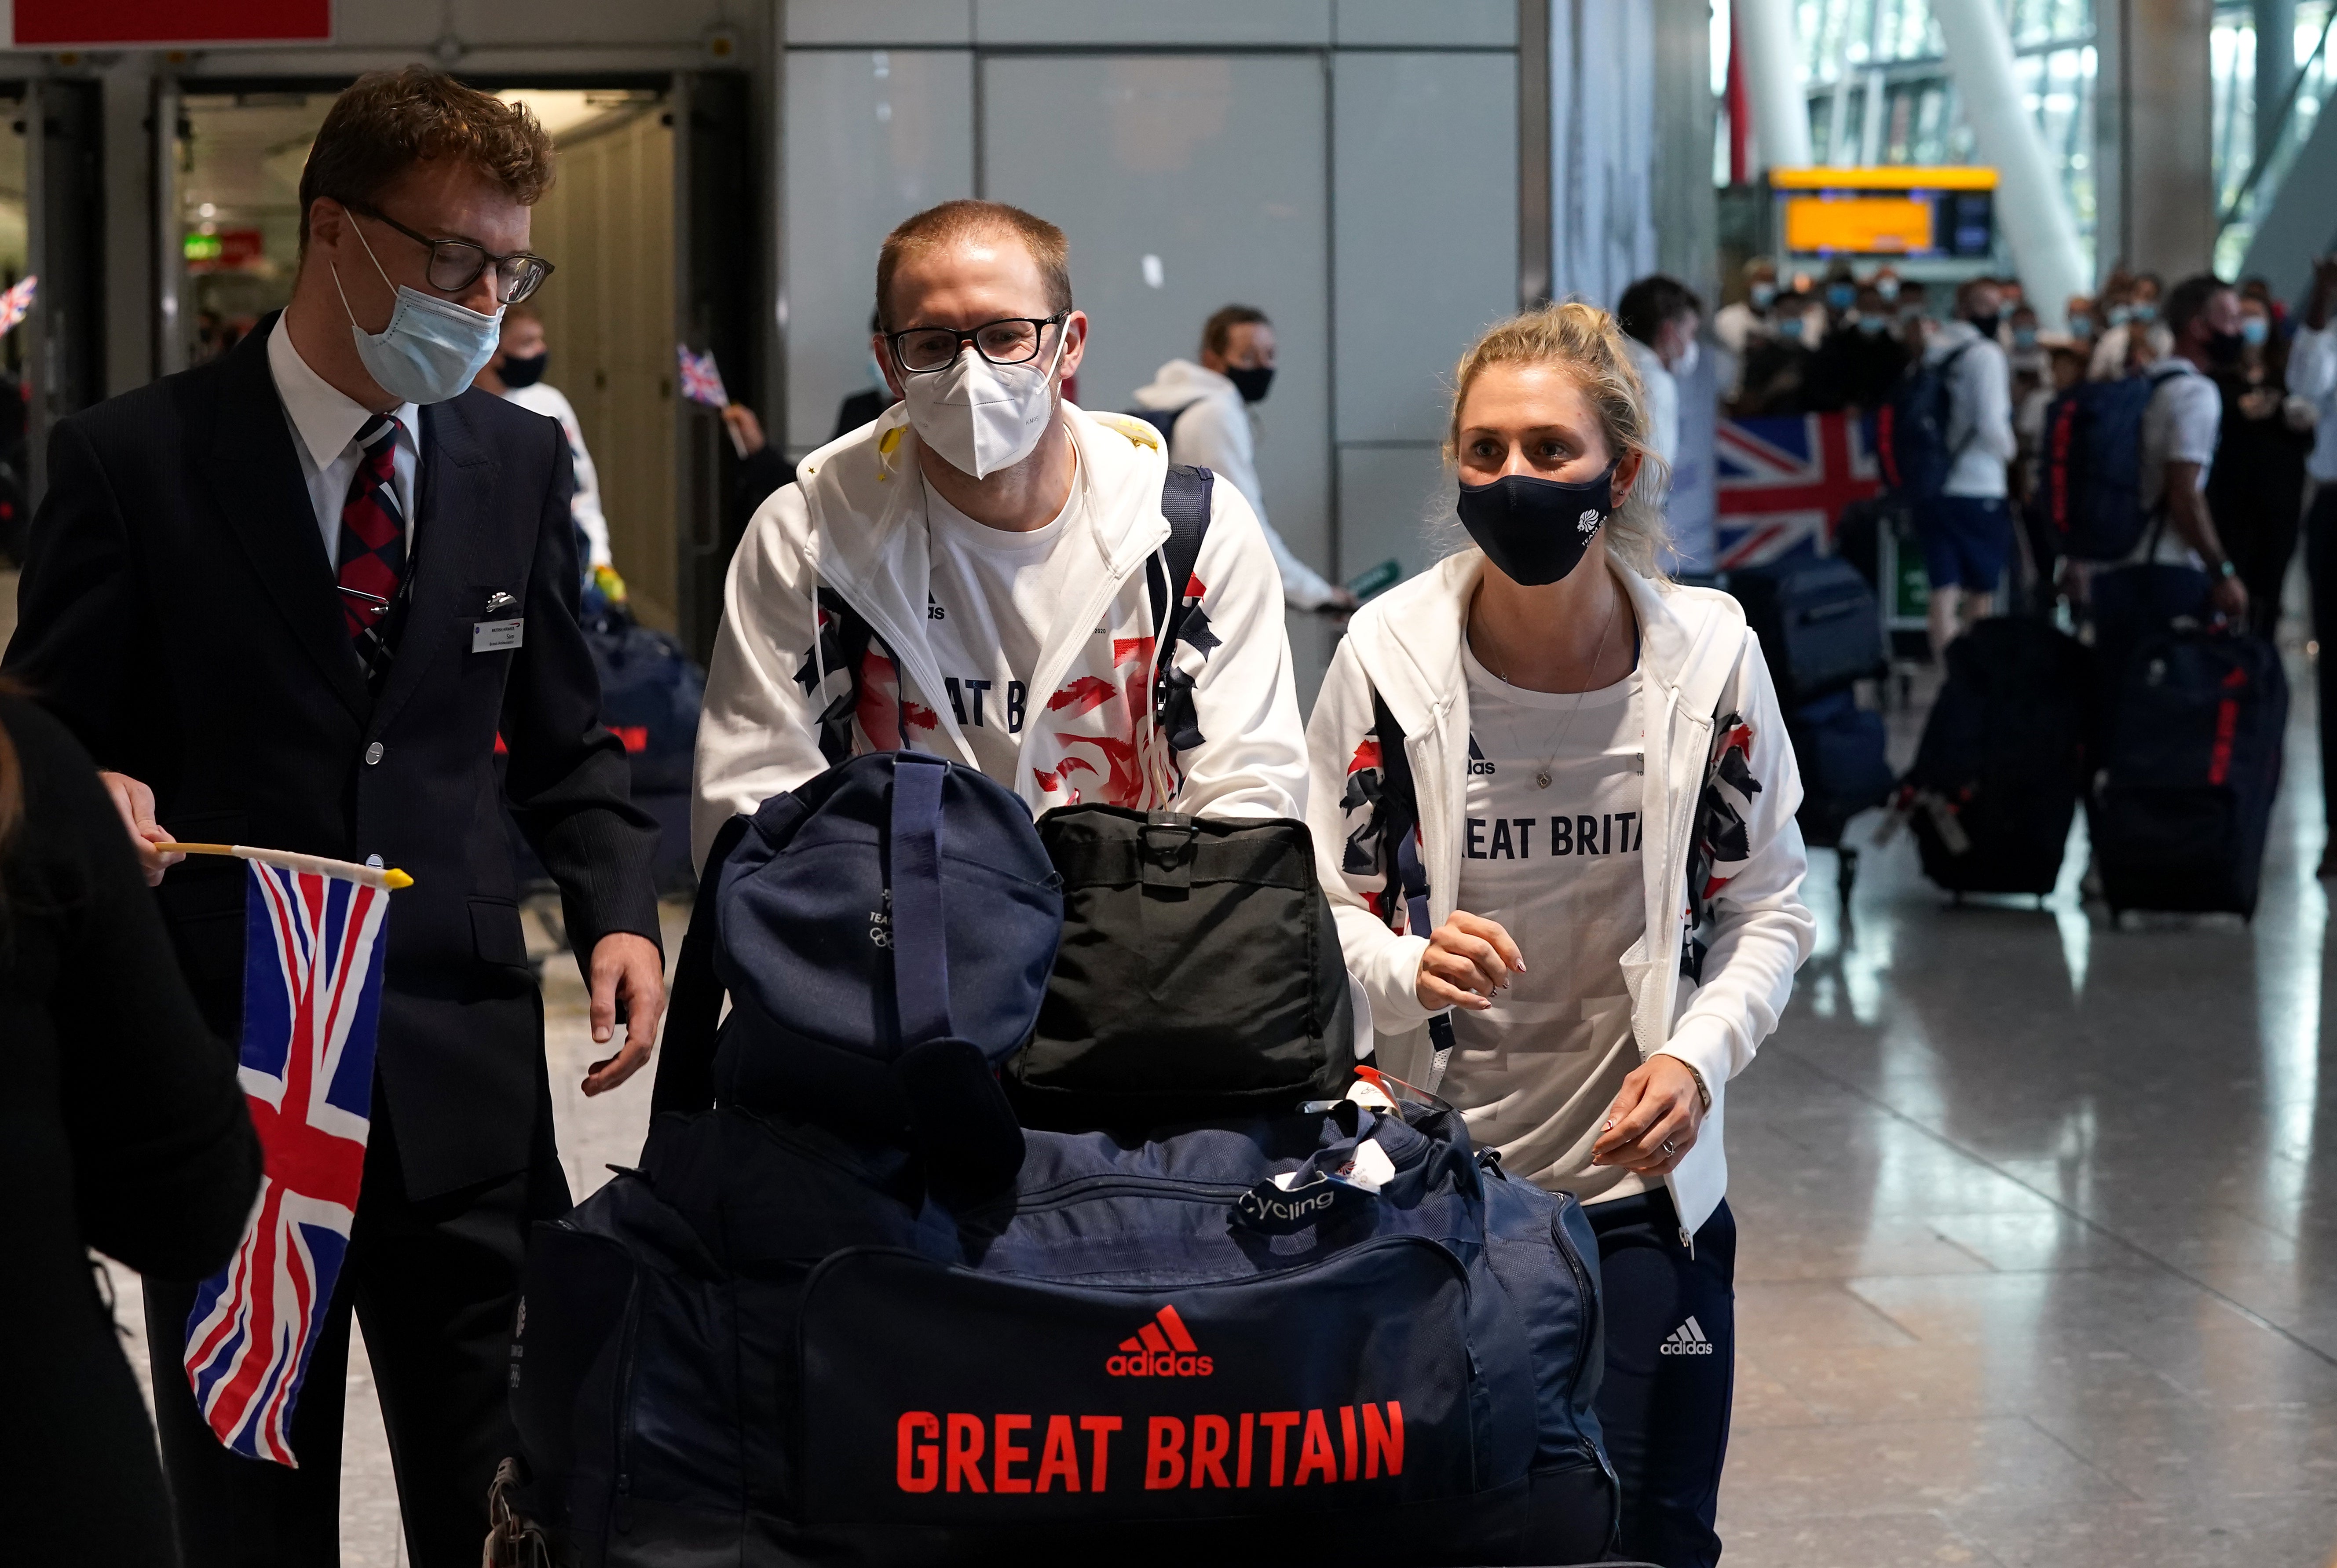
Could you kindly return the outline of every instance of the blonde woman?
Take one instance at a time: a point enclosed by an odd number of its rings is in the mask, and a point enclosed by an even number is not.
[[[1577,1195],[1600,1237],[1607,1367],[1599,1410],[1623,1491],[1623,1554],[1666,1564],[1709,1564],[1732,1383],[1734,1222],[1726,1206],[1722,1120],[1726,1085],[1775,1026],[1815,932],[1800,894],[1806,857],[1793,817],[1802,791],[1776,701],[1755,638],[1726,595],[1670,584],[1660,576],[1662,464],[1650,454],[1644,396],[1611,317],[1569,303],[1493,328],[1458,363],[1449,444],[1469,547],[1365,607],[1350,624],[1311,719],[1311,821],[1350,969],[1370,996],[1381,1068],[1459,1104],[1479,1145],[1498,1149],[1509,1174]]]

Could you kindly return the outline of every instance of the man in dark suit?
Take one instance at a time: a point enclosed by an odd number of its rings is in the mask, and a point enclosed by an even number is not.
[[[572,465],[557,425],[469,387],[504,307],[533,291],[545,263],[527,253],[531,205],[551,180],[551,142],[525,113],[419,68],[363,79],[339,99],[319,132],[302,180],[302,258],[290,304],[220,360],[120,397],[60,424],[20,586],[20,623],[5,665],[94,752],[145,859],[186,971],[213,1027],[234,1038],[241,1005],[245,887],[241,864],[161,856],[156,841],[236,841],[403,867],[416,881],[392,906],[369,1144],[352,1240],[290,1428],[298,1470],[234,1455],[202,1424],[180,1362],[192,1285],[150,1281],[147,1298],[159,1428],[189,1563],[337,1564],[339,1458],[349,1315],[361,1319],[395,1459],[410,1558],[418,1566],[477,1563],[494,1464],[512,1448],[503,1395],[526,1226],[568,1201],[552,1142],[539,995],[527,965],[503,799],[562,887],[568,930],[586,965],[595,1041],[625,1043],[583,1083],[588,1094],[616,1086],[647,1060],[665,996],[650,872],[655,828],[630,800],[622,747],[597,720],[598,684],[577,622]]]

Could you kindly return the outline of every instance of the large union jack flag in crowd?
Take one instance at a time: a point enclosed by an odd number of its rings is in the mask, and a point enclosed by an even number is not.
[[[201,1286],[188,1321],[184,1363],[199,1407],[223,1445],[247,1456],[296,1465],[288,1437],[296,1401],[328,1312],[357,1206],[367,1139],[383,970],[387,891],[333,876],[252,862],[248,899],[246,981],[240,1074],[264,1151],[265,1172],[259,1200],[246,1237],[224,1269]]]
[[[1880,492],[1881,474],[1863,421],[1843,413],[1719,420],[1716,426],[1716,566],[1725,571],[1771,561],[1794,553],[1827,554],[1845,507]]]

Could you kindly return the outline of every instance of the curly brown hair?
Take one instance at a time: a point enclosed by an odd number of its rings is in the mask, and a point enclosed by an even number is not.
[[[299,245],[304,255],[308,238],[309,211],[318,198],[369,205],[415,164],[452,158],[472,166],[523,205],[533,205],[551,186],[554,172],[554,144],[530,111],[466,86],[443,73],[417,65],[361,76],[334,102],[312,145],[301,176]]]

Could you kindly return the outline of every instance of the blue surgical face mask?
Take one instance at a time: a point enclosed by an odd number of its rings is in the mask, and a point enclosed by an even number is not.
[[[1847,310],[1855,303],[1856,290],[1853,285],[1837,283],[1830,285],[1826,291],[1826,301],[1830,309],[1838,311]]]
[[[2133,319],[2144,323],[2153,322],[2157,317],[2157,309],[2155,302],[2137,302],[2132,309]]]
[[[381,333],[368,333],[357,323],[335,270],[333,275],[349,318],[358,356],[368,375],[385,391],[405,402],[425,405],[445,401],[465,390],[499,347],[502,309],[491,316],[399,284],[390,318]],[[353,219],[349,225],[385,280],[390,281]]]
[[[1862,316],[1857,323],[1860,332],[1869,336],[1880,336],[1889,325],[1888,318],[1882,316]]]
[[[1897,277],[1885,275],[1876,278],[1873,287],[1885,302],[1895,301],[1901,289]]]
[[[1749,287],[1750,304],[1756,310],[1766,310],[1773,302],[1776,294],[1775,284],[1767,282],[1755,282]]]
[[[2251,346],[2261,346],[2268,341],[2270,323],[2266,317],[2244,317],[2242,321],[2240,335],[2244,343]]]
[[[2090,340],[2094,334],[2093,320],[2083,313],[2070,316],[2068,326],[2072,337],[2080,341]]]
[[[1804,318],[1798,312],[1783,318],[1776,323],[1776,330],[1780,336],[1789,340],[1798,341],[1804,336]]]
[[[2133,318],[2135,313],[2130,306],[2120,304],[2108,308],[2107,318],[2111,326],[2115,327],[2127,325]]]
[[[2016,347],[2021,348],[2030,348],[2036,346],[2039,331],[2033,327],[2023,326],[2013,328],[2013,340]]]

